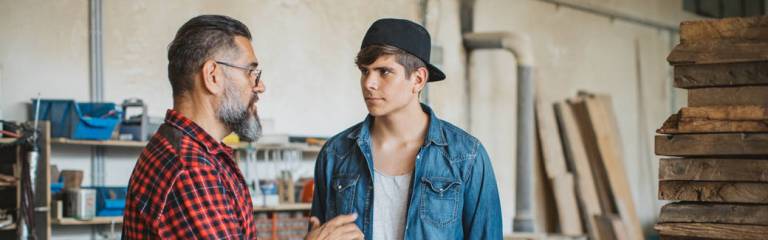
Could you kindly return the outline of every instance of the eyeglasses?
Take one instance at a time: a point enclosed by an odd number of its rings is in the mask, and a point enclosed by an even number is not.
[[[249,77],[254,78],[254,86],[258,86],[260,79],[260,78],[262,71],[261,69],[255,69],[257,68],[239,66],[232,64],[224,62],[218,61],[214,61],[218,64],[243,70],[248,71],[247,74],[248,72]]]

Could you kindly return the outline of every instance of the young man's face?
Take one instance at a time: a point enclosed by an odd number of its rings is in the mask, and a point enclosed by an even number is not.
[[[362,65],[358,66],[361,72],[361,87],[366,106],[370,114],[375,117],[384,116],[404,108],[414,101],[418,101],[417,81],[413,79],[417,74],[406,75],[404,66],[396,62],[396,56],[392,55],[383,55],[376,59],[376,61],[369,65]]]

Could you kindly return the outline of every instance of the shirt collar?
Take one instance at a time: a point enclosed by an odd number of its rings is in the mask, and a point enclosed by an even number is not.
[[[227,146],[220,143],[220,141],[215,139],[211,136],[202,128],[191,120],[185,117],[180,113],[170,108],[166,113],[165,122],[176,128],[195,141],[204,146],[207,152],[211,154],[214,154],[220,151],[231,153],[232,149]]]
[[[427,136],[425,139],[424,146],[428,146],[431,142],[437,145],[443,146],[447,145],[443,133],[440,119],[437,118],[433,110],[428,106],[422,103],[421,106],[423,111],[429,115],[429,124]],[[369,114],[363,122],[359,128],[355,129],[347,135],[348,138],[353,139],[358,139],[358,141],[365,140],[369,139],[370,129],[373,123],[374,117]]]

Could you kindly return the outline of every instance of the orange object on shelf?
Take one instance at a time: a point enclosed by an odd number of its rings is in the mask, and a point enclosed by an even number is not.
[[[314,192],[314,179],[308,179],[303,186],[301,195],[300,200],[301,202],[308,203],[312,202],[312,200]]]

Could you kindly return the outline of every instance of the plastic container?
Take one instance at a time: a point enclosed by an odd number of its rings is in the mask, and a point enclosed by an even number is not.
[[[122,216],[125,208],[126,201],[127,187],[93,187],[96,191],[96,216]]]
[[[62,192],[64,184],[61,182],[57,182],[55,183],[51,183],[50,186],[51,190],[51,194],[55,194],[61,192]]]
[[[66,193],[67,197],[66,210],[65,216],[72,217],[78,220],[91,220],[94,216],[94,196],[96,192],[92,189],[69,189]]]
[[[101,140],[106,140],[110,139],[115,128],[120,122],[122,112],[117,108],[115,103],[78,103],[73,100],[40,99],[39,120],[51,121],[51,137],[62,137],[74,139]],[[33,99],[31,109],[31,115],[30,119],[33,119],[37,101]]]

